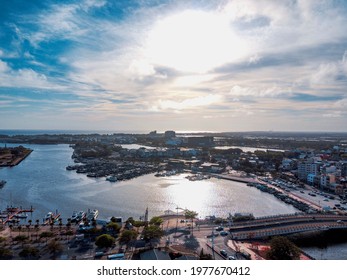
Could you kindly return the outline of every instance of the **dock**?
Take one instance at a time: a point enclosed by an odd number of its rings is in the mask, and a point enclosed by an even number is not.
[[[223,179],[233,181],[245,183],[256,183],[257,181],[255,179],[247,177],[243,177],[230,175],[218,174],[214,174],[210,173],[210,175],[214,177],[219,179]]]
[[[6,211],[8,215],[7,218],[6,218],[2,221],[2,225],[4,225],[12,221],[14,217],[22,213],[32,213],[34,211],[33,207],[32,207],[28,209],[24,209],[16,207],[7,207]]]

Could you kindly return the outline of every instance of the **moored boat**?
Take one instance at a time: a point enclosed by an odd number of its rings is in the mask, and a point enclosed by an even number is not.
[[[25,213],[19,213],[13,216],[16,218],[21,219],[25,219],[29,216]]]
[[[87,216],[86,217],[89,221],[94,220],[98,217],[99,211],[96,209],[91,210],[89,209],[87,213]]]
[[[113,176],[108,176],[106,179],[107,181],[112,182],[116,182],[117,181],[117,177]]]
[[[10,215],[6,212],[1,212],[0,215],[0,219],[4,219],[8,217]]]
[[[76,222],[78,215],[79,214],[75,211],[74,211],[71,217],[71,222]]]
[[[53,218],[53,213],[52,212],[48,212],[45,217],[45,220],[49,220]]]
[[[76,221],[78,222],[81,221],[84,217],[85,219],[86,213],[84,211],[79,211],[77,214]]]

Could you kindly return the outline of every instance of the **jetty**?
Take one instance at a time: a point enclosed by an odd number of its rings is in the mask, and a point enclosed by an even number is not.
[[[249,177],[233,176],[235,175],[217,174],[210,173],[209,172],[210,176],[216,177],[215,178],[228,180],[233,181],[245,183],[255,183],[257,182],[256,179]]]
[[[17,216],[23,213],[32,213],[34,211],[33,207],[31,207],[28,209],[24,209],[16,207],[11,207],[13,206],[6,208],[5,212],[7,215],[7,217],[1,221],[2,225],[6,225],[5,224],[10,222]]]

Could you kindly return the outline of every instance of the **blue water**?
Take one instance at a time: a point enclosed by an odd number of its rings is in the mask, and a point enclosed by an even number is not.
[[[152,174],[139,177],[131,180],[114,183],[108,182],[103,178],[95,179],[89,178],[82,174],[77,174],[73,171],[66,171],[66,166],[74,163],[71,158],[72,150],[68,145],[24,145],[35,150],[20,165],[10,168],[0,168],[0,179],[6,180],[7,184],[0,191],[0,209],[4,209],[9,204],[26,207],[32,206],[36,209],[34,213],[35,218],[42,219],[47,212],[58,210],[66,220],[76,210],[99,209],[101,217],[106,218],[111,216],[138,217],[144,214],[146,208],[149,208],[150,216],[163,214],[165,210],[174,210],[178,206],[182,208],[189,208],[198,212],[200,217],[211,215],[227,217],[229,213],[242,212],[251,212],[258,216],[285,213],[295,213],[296,209],[257,189],[248,187],[244,184],[230,181],[213,179],[201,181],[190,181],[184,178],[189,174],[170,177],[156,177]]]
[[[81,134],[104,134],[125,133],[135,134],[140,133],[147,133],[149,132],[139,131],[122,131],[102,130],[12,130],[0,129],[0,135],[7,135],[11,136],[18,135],[38,135],[47,134],[51,135],[62,134],[70,134],[74,135]]]

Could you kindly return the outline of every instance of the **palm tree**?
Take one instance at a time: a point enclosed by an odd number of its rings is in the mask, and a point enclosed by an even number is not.
[[[28,230],[28,238],[29,236],[30,229],[32,222],[32,221],[30,218],[28,221],[28,225],[26,225],[26,226]]]
[[[49,222],[51,229],[52,232],[54,228],[54,220],[52,219],[51,218]]]
[[[71,226],[71,218],[68,218],[67,221],[66,227],[68,227],[68,223],[70,228]]]
[[[20,231],[21,233],[22,228],[21,224],[20,226],[19,224],[17,228],[20,234]]]
[[[29,224],[27,225],[26,226],[28,234],[28,239],[29,237],[30,225]]]
[[[61,235],[61,231],[63,223],[62,222],[62,218],[59,218],[59,225],[58,223],[59,227],[59,234]],[[61,238],[61,236],[59,237]]]
[[[36,235],[36,242],[38,238],[39,225],[37,224],[33,227],[35,227]]]
[[[13,225],[11,224],[9,226],[10,232],[10,236],[12,239],[12,233]]]
[[[187,219],[191,219],[192,225],[192,236],[193,236],[194,220],[198,214],[197,212],[189,210],[186,210],[185,213],[185,218]]]

